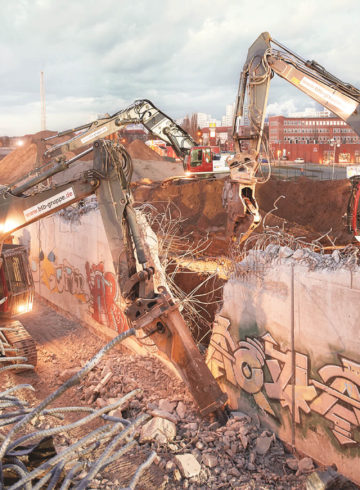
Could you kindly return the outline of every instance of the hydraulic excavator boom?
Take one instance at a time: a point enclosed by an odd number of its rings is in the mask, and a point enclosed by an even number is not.
[[[269,33],[263,32],[249,48],[247,57],[241,73],[233,124],[233,136],[235,141],[236,155],[230,162],[230,175],[233,182],[237,182],[239,187],[239,196],[243,205],[254,218],[255,224],[260,222],[255,195],[255,186],[259,179],[257,175],[260,165],[259,156],[261,145],[267,148],[267,142],[264,137],[264,123],[271,77],[276,74],[337,115],[344,121],[360,136],[360,90],[348,83],[342,81],[330,73],[317,62],[304,59],[272,38]],[[349,228],[360,242],[359,230],[360,216],[359,209],[352,206],[348,214],[348,220]],[[239,118],[244,114],[245,96],[247,96],[250,130],[249,136],[240,137],[238,131]],[[359,179],[353,179],[353,194],[360,193]],[[244,139],[247,143],[247,151],[242,148]],[[360,199],[352,199],[353,204],[358,203]]]
[[[45,190],[39,189],[39,185],[52,176],[67,169],[80,155],[68,161],[61,160],[47,166],[47,170],[40,173],[34,177],[24,178],[20,184],[4,187],[0,193],[0,245],[12,233],[92,194],[96,195],[112,257],[129,327],[143,330],[147,336],[151,336],[157,346],[175,366],[189,388],[202,414],[218,413],[221,418],[227,397],[221,390],[206,365],[179,310],[178,306],[164,287],[156,291],[153,279],[155,268],[143,241],[143,236],[132,205],[132,197],[129,185],[132,173],[132,159],[123,146],[107,140],[96,140],[93,147],[94,153],[93,168],[85,172],[78,178],[57,186],[51,186]]]

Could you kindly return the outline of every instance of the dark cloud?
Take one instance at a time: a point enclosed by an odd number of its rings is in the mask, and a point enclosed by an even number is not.
[[[289,3],[282,0],[267,2],[260,0],[220,0],[216,2],[201,0],[174,2],[163,0],[97,0],[58,2],[51,0],[1,0],[3,24],[0,33],[0,47],[1,57],[0,134],[21,134],[38,130],[40,123],[39,82],[40,71],[45,71],[47,106],[47,126],[52,129],[62,129],[83,123],[100,113],[117,111],[137,98],[149,98],[163,110],[175,118],[198,111],[212,114],[219,118],[223,113],[226,105],[235,99],[240,71],[249,46],[262,31],[267,30],[278,40],[306,58],[314,58],[342,79],[359,86],[359,55],[357,50],[360,35],[358,27],[359,9],[358,0],[305,0]],[[298,110],[313,103],[284,82],[274,79],[271,87],[269,104],[280,111],[290,107]]]

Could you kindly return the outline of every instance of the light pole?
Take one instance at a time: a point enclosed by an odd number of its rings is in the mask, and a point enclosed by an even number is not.
[[[332,180],[334,180],[335,158],[336,156],[336,148],[339,147],[340,147],[340,143],[337,143],[337,141],[334,137],[333,139],[329,140],[330,146],[334,147],[333,148],[332,169]]]

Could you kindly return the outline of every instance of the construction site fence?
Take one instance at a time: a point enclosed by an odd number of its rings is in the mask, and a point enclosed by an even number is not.
[[[297,164],[284,161],[286,162],[275,162],[271,164],[271,175],[276,178],[283,180],[295,180],[302,177],[305,177],[316,180],[341,180],[346,178],[346,167],[347,166],[335,163],[334,165],[323,165],[308,163]],[[268,171],[264,164],[263,168],[264,174]]]

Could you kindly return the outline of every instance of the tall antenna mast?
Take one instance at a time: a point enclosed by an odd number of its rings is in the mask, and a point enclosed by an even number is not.
[[[45,96],[44,73],[43,70],[40,73],[40,86],[41,106],[41,129],[42,131],[46,130],[46,115]]]

